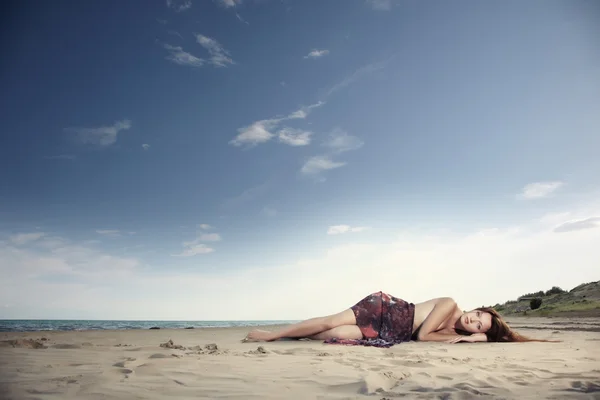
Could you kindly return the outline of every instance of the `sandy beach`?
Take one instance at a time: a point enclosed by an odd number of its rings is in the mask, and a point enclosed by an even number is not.
[[[241,343],[247,328],[164,329],[156,330],[0,333],[0,398],[13,400],[30,399],[330,399],[397,398],[434,399],[529,399],[600,399],[600,319],[515,318],[508,321],[521,333],[539,338],[565,340],[561,343],[505,343],[450,344],[410,342],[387,349],[324,344],[318,341],[281,341],[269,343]]]

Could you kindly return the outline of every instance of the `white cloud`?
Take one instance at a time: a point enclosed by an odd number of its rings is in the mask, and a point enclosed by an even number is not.
[[[76,133],[82,142],[103,147],[110,146],[116,142],[119,132],[130,129],[132,125],[131,121],[127,119],[117,122],[111,126],[106,126],[94,128],[67,128],[66,131]]]
[[[272,137],[276,136],[270,131],[276,128],[279,121],[277,120],[260,120],[262,121],[257,121],[248,126],[238,129],[239,134],[233,139],[229,143],[235,146],[247,145],[252,146],[269,141]]]
[[[338,161],[334,161],[331,156],[349,151],[358,149],[363,146],[364,142],[357,137],[349,135],[347,132],[339,128],[335,128],[331,133],[328,140],[323,143],[323,146],[330,149],[330,154],[315,156],[309,158],[301,168],[301,173],[305,175],[318,175],[320,172],[331,169],[339,168],[347,164],[346,162]]]
[[[141,145],[142,149],[144,150],[148,150],[150,147],[150,145],[145,143]]]
[[[560,233],[565,232],[569,232],[588,229],[599,228],[600,226],[600,217],[590,217],[584,219],[576,220],[565,222],[561,224],[554,229],[554,232]]]
[[[289,114],[286,119],[305,119],[313,109],[318,108],[325,104],[324,102],[320,101],[316,103],[308,106],[304,106],[297,110]]]
[[[358,149],[363,146],[364,142],[357,137],[349,135],[347,132],[339,128],[335,128],[331,133],[328,141],[323,144],[325,146],[331,149],[335,153],[342,153],[344,152]]]
[[[287,127],[285,127],[278,132],[279,141],[285,144],[292,146],[305,146],[310,144],[312,132],[299,129],[295,129]]]
[[[166,6],[178,12],[180,12],[185,11],[191,8],[192,4],[191,0],[166,0]]]
[[[219,241],[221,240],[221,236],[217,233],[212,233],[210,234],[202,234],[199,238],[199,240],[204,241]]]
[[[242,0],[218,0],[219,3],[227,8],[231,7],[235,7],[237,5],[242,3]]]
[[[244,127],[238,129],[238,135],[228,143],[235,146],[241,146],[246,145],[251,147],[269,141],[277,135],[273,132],[283,121],[297,119],[305,119],[313,109],[320,107],[326,103],[320,101],[320,102],[307,106],[304,106],[297,110],[292,112],[284,117],[278,117],[257,121],[248,126]],[[285,137],[281,142],[287,144],[292,144],[293,140],[287,141]]]
[[[564,183],[559,181],[549,181],[545,182],[541,182],[531,183],[525,186],[522,190],[521,197],[525,199],[535,199],[547,197],[554,193],[558,189],[564,185]]]
[[[169,51],[170,55],[165,58],[168,60],[180,65],[195,67],[200,67],[204,65],[205,61],[185,51],[179,46],[174,46],[167,44],[163,44],[164,48]]]
[[[201,242],[215,242],[221,240],[221,236],[217,233],[201,233],[194,239],[190,241],[184,241],[181,245],[185,248],[181,253],[172,255],[179,257],[188,257],[197,255],[202,254],[206,254],[214,252],[216,250]],[[207,229],[211,228],[204,224],[201,224],[206,226],[206,228],[200,228],[203,229]]]
[[[188,257],[197,255],[202,254],[208,254],[214,252],[214,249],[209,247],[205,244],[199,243],[195,244],[194,244],[187,246],[185,246],[185,249],[180,253],[173,256],[180,257]]]
[[[105,236],[111,237],[120,236],[120,232],[119,230],[109,229],[100,229],[95,232],[99,234]]]
[[[26,244],[30,242],[36,241],[45,236],[46,234],[42,232],[34,232],[32,233],[21,233],[13,235],[9,238],[10,242],[16,245],[22,245]]]
[[[352,227],[348,225],[335,225],[329,227],[327,233],[329,235],[336,235],[346,233],[361,232],[367,229],[366,227]]]
[[[308,175],[312,175],[317,174],[323,171],[342,167],[347,164],[344,162],[336,162],[332,160],[327,156],[313,156],[308,159],[304,164],[301,169],[301,173]]]
[[[308,53],[310,54],[307,55],[303,57],[306,59],[311,58],[313,59],[322,57],[328,54],[329,54],[329,50],[324,49],[322,50],[315,49]]]
[[[196,34],[196,38],[197,42],[209,52],[210,56],[209,62],[215,66],[220,67],[225,67],[229,64],[234,64],[234,62],[229,56],[229,52],[223,48],[221,44],[214,39],[208,37],[200,34]]]
[[[366,0],[366,3],[370,5],[374,10],[387,11],[391,10],[392,6],[392,1],[390,0]]]
[[[208,230],[213,228],[208,224],[200,224],[198,227],[203,230]]]

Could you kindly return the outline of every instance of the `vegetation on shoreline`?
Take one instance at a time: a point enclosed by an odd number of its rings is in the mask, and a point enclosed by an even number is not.
[[[600,280],[579,285],[568,291],[564,290],[559,287],[555,286],[546,291],[540,291],[523,295],[516,300],[510,300],[502,304],[496,304],[493,308],[505,316],[517,316],[521,315],[528,316],[558,317],[561,316],[600,317]]]

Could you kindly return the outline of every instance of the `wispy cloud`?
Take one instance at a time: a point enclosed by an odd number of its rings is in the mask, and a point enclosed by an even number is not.
[[[187,10],[191,8],[192,4],[191,0],[166,0],[166,3],[167,7],[172,9],[176,11],[177,12],[182,12]]]
[[[82,142],[103,147],[110,146],[116,142],[119,132],[130,129],[132,125],[131,121],[127,119],[121,121],[117,121],[114,125],[94,128],[67,128],[66,131],[76,133]]]
[[[341,81],[328,88],[324,92],[324,97],[328,97],[340,90],[348,86],[363,77],[384,68],[387,62],[380,62],[366,65],[358,69],[354,72],[345,78]]]
[[[183,39],[183,37],[179,32],[172,30],[168,30],[167,33],[171,35],[177,36],[182,39]]]
[[[523,187],[522,191],[519,196],[525,199],[535,199],[544,198],[549,196],[565,184],[559,181],[548,181],[546,182],[541,182],[531,183]]]
[[[167,44],[163,44],[164,48],[169,51],[170,54],[166,57],[166,59],[180,65],[195,67],[202,67],[205,62],[204,60],[195,56],[190,53],[185,51],[179,46],[174,46]]]
[[[213,228],[208,224],[200,224],[198,227],[203,230],[209,230]]]
[[[267,142],[275,136],[271,131],[279,125],[280,120],[270,119],[253,122],[251,125],[244,127],[238,129],[238,135],[233,139],[229,143],[235,146],[240,146],[245,145],[254,146],[258,144]]]
[[[335,128],[330,135],[329,139],[323,145],[331,149],[336,154],[358,149],[363,146],[364,142],[360,139],[358,137],[349,135],[347,132],[339,128]]]
[[[95,232],[103,236],[112,237],[120,236],[120,232],[119,230],[109,229],[100,229]]]
[[[251,25],[247,21],[243,19],[239,13],[235,13],[237,19],[241,22],[247,25]]]
[[[184,245],[192,245],[197,244],[201,242],[214,242],[219,241],[221,240],[221,236],[217,233],[203,233],[205,234],[200,234],[197,238],[192,241],[188,242],[184,242]]]
[[[267,181],[262,183],[244,190],[243,192],[239,194],[229,198],[224,201],[222,207],[226,209],[233,209],[249,202],[253,201],[266,194],[272,185],[272,181]]]
[[[227,8],[231,7],[235,7],[237,5],[242,3],[242,0],[218,0],[219,4]]]
[[[324,102],[320,101],[316,103],[308,106],[304,106],[297,110],[289,114],[286,119],[305,119],[313,109],[320,107],[325,104]]]
[[[209,52],[210,56],[209,62],[213,65],[219,67],[225,67],[229,64],[230,65],[235,63],[229,56],[229,52],[218,42],[216,40],[201,34],[196,34],[196,39],[199,44]]]
[[[287,127],[282,129],[278,133],[279,141],[285,144],[292,146],[305,146],[310,144],[312,132]]]
[[[190,241],[184,241],[182,245],[184,249],[181,253],[172,255],[179,257],[188,257],[203,254],[213,253],[215,249],[202,242],[215,242],[221,240],[221,236],[217,233],[201,233],[194,239]],[[209,227],[205,229],[209,229]]]
[[[335,225],[329,227],[327,233],[329,235],[336,235],[346,233],[360,232],[365,230],[368,228],[366,227],[352,227],[348,225]]]
[[[600,217],[589,217],[591,218],[581,219],[582,220],[569,221],[561,224],[554,229],[554,232],[560,233],[583,230],[596,228],[600,228]]]
[[[214,249],[210,247],[205,244],[198,244],[190,246],[187,246],[181,253],[173,255],[173,256],[180,257],[189,257],[201,254],[206,254],[214,252]]]
[[[373,9],[381,11],[387,11],[391,10],[392,6],[392,0],[366,0],[366,3],[372,7]]]
[[[148,150],[150,147],[150,145],[145,143],[141,145],[142,149],[144,150]]]
[[[363,146],[364,142],[356,136],[349,135],[347,132],[339,128],[335,128],[327,139],[322,145],[330,150],[328,154],[313,156],[306,161],[302,167],[300,172],[305,175],[317,175],[324,171],[339,168],[348,164],[345,162],[333,160],[333,155],[338,155],[345,152],[358,149]]]
[[[32,242],[36,241],[45,236],[46,234],[42,232],[35,232],[31,233],[21,233],[13,235],[9,237],[10,242],[15,245],[23,245]]]
[[[306,56],[303,57],[306,59],[314,59],[322,57],[329,54],[329,50],[323,49],[324,50],[314,49],[313,50],[309,52]]]
[[[235,146],[244,146],[242,145],[253,146],[267,142],[276,136],[274,132],[284,121],[296,119],[305,119],[313,109],[320,107],[326,103],[319,102],[311,105],[302,107],[284,117],[276,117],[269,119],[256,121],[249,125],[238,129],[238,135],[228,143]],[[290,145],[298,145],[298,140],[292,140],[289,130],[282,132],[284,137],[280,142]],[[286,129],[292,129],[284,127],[282,131]]]
[[[304,164],[301,169],[301,173],[307,175],[313,175],[318,174],[323,171],[328,170],[334,169],[342,167],[347,164],[344,162],[336,162],[332,160],[329,156],[322,155],[320,156],[314,156],[309,158]]]

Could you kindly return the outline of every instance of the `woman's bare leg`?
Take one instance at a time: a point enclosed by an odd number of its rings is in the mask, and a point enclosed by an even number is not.
[[[360,329],[357,325],[343,325],[311,336],[308,338],[315,340],[326,340],[335,338],[338,339],[362,339],[363,335]]]
[[[343,325],[356,325],[356,319],[354,313],[350,308],[340,313],[324,317],[319,317],[310,319],[294,324],[288,326],[276,332],[272,332],[261,330],[255,330],[249,333],[244,341],[273,341],[282,338],[303,338],[312,336],[322,332],[330,330]]]

